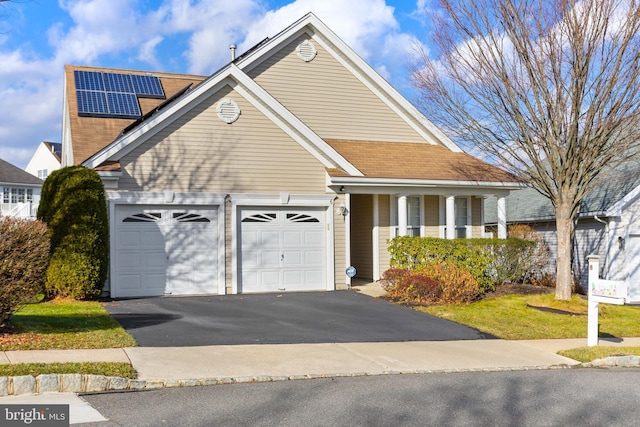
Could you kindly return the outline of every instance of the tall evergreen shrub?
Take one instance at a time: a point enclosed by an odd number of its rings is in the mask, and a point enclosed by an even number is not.
[[[51,173],[44,183],[37,217],[48,224],[51,247],[51,259],[45,282],[48,297],[60,296],[81,299],[91,299],[99,296],[107,276],[109,249],[109,234],[106,202],[103,184],[99,176],[95,171],[79,166],[69,166]]]

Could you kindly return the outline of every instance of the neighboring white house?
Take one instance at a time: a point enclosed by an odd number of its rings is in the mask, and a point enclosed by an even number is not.
[[[586,257],[591,254],[600,256],[601,277],[610,280],[628,280],[640,282],[640,163],[633,161],[622,165],[608,174],[596,188],[587,195],[582,204],[576,227],[573,263],[574,274],[579,280],[582,286],[586,289],[588,277],[588,264]],[[555,272],[557,253],[557,237],[554,212],[550,201],[532,188],[513,191],[507,198],[507,224],[527,224],[533,227],[547,244],[550,253],[549,270]],[[485,223],[489,228],[496,223],[495,201],[488,198],[485,204]]]
[[[390,265],[387,240],[397,235],[448,237],[479,237],[484,229],[482,206],[484,195],[493,194],[503,203],[508,192],[521,187],[520,180],[463,152],[316,17],[310,14],[236,58],[209,77],[66,65],[65,70],[62,165],[81,165],[98,171],[105,185],[110,213],[110,281],[108,289],[112,297],[333,290],[346,287],[351,281],[346,268],[354,265],[359,279],[377,280]]]
[[[43,180],[45,180],[51,172],[61,168],[61,162],[62,144],[58,143],[43,141],[39,145],[25,169],[29,173]]]
[[[0,215],[23,218],[35,218],[40,198],[43,181],[35,177],[23,170],[1,159],[0,160],[0,188],[2,197],[0,207]]]

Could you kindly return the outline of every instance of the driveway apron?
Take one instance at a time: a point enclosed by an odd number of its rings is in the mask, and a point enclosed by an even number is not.
[[[108,301],[104,305],[114,318],[144,347],[170,347],[220,345],[374,342],[471,340],[495,338],[477,330],[351,291],[322,292],[183,297],[158,297]]]

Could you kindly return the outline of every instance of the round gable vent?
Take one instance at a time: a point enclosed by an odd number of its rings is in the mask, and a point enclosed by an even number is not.
[[[296,53],[303,61],[308,62],[312,61],[317,55],[317,51],[315,47],[309,40],[305,40],[299,44],[296,48]]]
[[[225,98],[220,101],[217,105],[216,109],[218,117],[223,121],[229,124],[233,123],[239,118],[241,111],[239,107],[236,102],[229,98]]]

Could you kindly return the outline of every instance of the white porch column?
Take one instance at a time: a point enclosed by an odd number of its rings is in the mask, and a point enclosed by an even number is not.
[[[506,196],[497,196],[497,202],[498,238],[501,239],[507,239],[507,230],[506,207]]]
[[[398,236],[407,236],[407,195],[400,195],[398,198]]]
[[[455,239],[455,196],[447,196],[446,199],[445,209],[445,213],[446,223],[445,221],[446,229],[446,234],[445,239]]]

